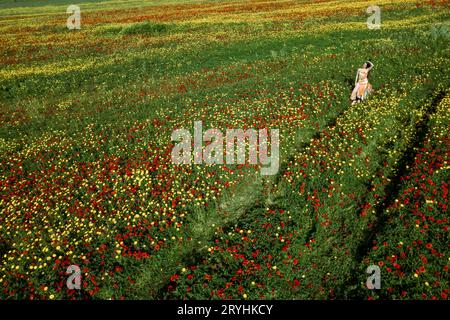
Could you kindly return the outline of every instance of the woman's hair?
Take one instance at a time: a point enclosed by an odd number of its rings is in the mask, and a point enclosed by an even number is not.
[[[367,67],[371,67],[373,65],[370,61],[366,61],[365,63]]]

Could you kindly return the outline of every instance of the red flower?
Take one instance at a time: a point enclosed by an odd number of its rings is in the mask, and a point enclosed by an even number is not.
[[[179,93],[187,92],[187,89],[185,85],[183,84],[182,83],[179,87],[178,85],[178,89],[177,87]]]

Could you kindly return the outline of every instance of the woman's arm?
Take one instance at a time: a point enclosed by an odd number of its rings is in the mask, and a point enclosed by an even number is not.
[[[371,66],[367,68],[367,71],[370,71],[373,67],[374,66],[372,62],[369,61],[370,65]]]

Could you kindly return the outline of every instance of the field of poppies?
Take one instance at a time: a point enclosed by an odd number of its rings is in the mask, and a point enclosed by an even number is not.
[[[37,1],[0,0],[0,299],[396,299],[448,299],[450,292],[448,269],[450,258],[448,193],[450,177],[450,12],[449,1],[379,0],[381,29],[367,28],[369,1],[286,0],[196,1],[191,0]],[[203,164],[177,165],[171,162],[172,131],[181,128],[193,129],[194,121],[202,121],[204,128],[280,129],[280,168],[275,176],[261,176],[259,164]],[[369,79],[375,90],[366,102],[351,106],[349,99],[357,70],[366,59],[375,63]],[[66,25],[69,4],[80,7],[81,29],[69,30]],[[380,267],[381,289],[369,290],[366,285],[369,265]],[[69,289],[67,267],[75,265],[81,269],[81,289]]]

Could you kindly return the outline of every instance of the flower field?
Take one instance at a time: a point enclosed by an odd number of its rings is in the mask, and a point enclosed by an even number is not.
[[[200,1],[178,0],[156,1],[81,1],[81,30],[66,28],[68,0],[4,2],[0,4],[0,299],[406,299],[448,299],[450,295],[448,268],[450,261],[448,189],[450,154],[450,93],[449,68],[450,16],[449,1],[381,0],[381,29],[370,29],[366,26],[368,1],[287,0],[279,1]],[[171,162],[172,132],[180,128],[192,129],[195,121],[202,121],[204,128],[280,129],[280,168],[275,176],[261,176],[258,164],[201,164],[177,165]],[[349,105],[356,69],[369,59],[375,64],[369,79],[375,90],[366,102]],[[66,269],[73,264],[81,267],[81,289],[68,289]],[[367,266],[380,267],[381,290],[366,288]]]

